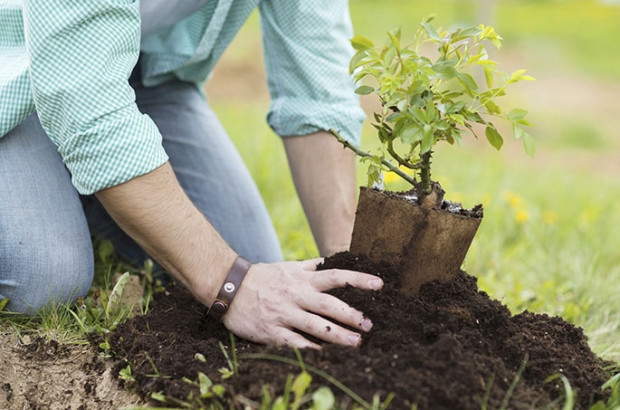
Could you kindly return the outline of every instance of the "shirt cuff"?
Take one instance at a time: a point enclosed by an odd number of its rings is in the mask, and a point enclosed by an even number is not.
[[[365,113],[358,104],[344,105],[338,105],[314,101],[309,104],[308,99],[296,98],[280,98],[273,101],[267,119],[270,126],[277,134],[283,137],[306,135],[316,132],[333,129],[339,132],[347,141],[356,146],[360,146],[362,125],[365,118]]]
[[[132,106],[108,115],[105,120],[101,119],[86,130],[78,133],[70,138],[58,148],[65,164],[71,173],[73,184],[81,195],[87,195],[121,184],[155,169],[167,161],[168,157],[162,145],[162,137],[154,122],[147,116],[139,112],[136,106]]]

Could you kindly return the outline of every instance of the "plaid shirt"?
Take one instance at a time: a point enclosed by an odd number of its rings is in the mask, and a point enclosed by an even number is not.
[[[35,110],[48,136],[57,146],[79,192],[89,194],[124,182],[155,169],[167,160],[159,132],[152,120],[138,111],[134,93],[127,81],[140,55],[143,83],[149,87],[175,79],[192,82],[200,87],[227,46],[254,9],[259,7],[268,81],[272,101],[267,118],[271,127],[281,136],[302,135],[331,128],[339,129],[350,140],[358,144],[363,115],[348,72],[348,62],[352,54],[348,39],[352,33],[347,0],[210,0],[200,9],[171,27],[162,28],[141,38],[138,1],[126,0],[0,0],[0,136],[5,135]]]

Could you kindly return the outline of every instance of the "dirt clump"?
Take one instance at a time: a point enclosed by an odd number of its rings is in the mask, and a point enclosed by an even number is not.
[[[506,307],[477,289],[476,278],[461,271],[453,281],[427,283],[416,296],[405,296],[399,292],[398,276],[390,266],[377,266],[364,258],[345,252],[326,259],[321,268],[347,268],[377,274],[385,280],[384,290],[370,293],[349,287],[330,292],[369,316],[375,325],[358,349],[327,345],[321,350],[301,350],[298,355],[293,349],[261,346],[236,338],[238,376],[224,379],[219,369],[230,367],[223,350],[231,357],[231,338],[224,326],[205,317],[206,308],[195,301],[185,289],[174,286],[157,296],[148,315],[134,318],[117,328],[108,339],[117,356],[116,372],[130,364],[136,390],[145,399],[152,392],[162,392],[173,405],[201,396],[198,385],[187,381],[196,381],[200,371],[217,384],[222,384],[237,403],[260,402],[265,390],[273,398],[282,395],[288,377],[301,373],[299,358],[313,376],[313,387],[328,385],[340,403],[354,403],[353,399],[321,376],[320,372],[329,375],[350,389],[362,400],[371,403],[376,394],[384,401],[390,394],[394,395],[389,408],[404,409],[416,404],[421,409],[467,409],[494,408],[529,409],[546,407],[564,394],[561,379],[545,382],[550,375],[563,374],[577,393],[576,409],[584,409],[609,395],[600,388],[611,376],[604,369],[605,363],[592,352],[581,329],[559,318],[526,312],[513,316]]]

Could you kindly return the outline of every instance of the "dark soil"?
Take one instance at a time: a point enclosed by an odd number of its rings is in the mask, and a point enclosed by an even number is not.
[[[392,392],[394,396],[389,408],[406,409],[417,403],[419,409],[480,409],[486,404],[486,408],[530,409],[548,407],[564,393],[561,380],[545,381],[550,375],[563,374],[577,393],[577,408],[586,408],[609,395],[600,388],[611,377],[604,369],[604,364],[590,349],[582,330],[560,318],[526,312],[513,316],[506,307],[478,290],[475,278],[461,271],[452,282],[425,284],[416,296],[405,296],[397,291],[399,287],[396,273],[388,266],[377,266],[364,259],[344,252],[326,260],[323,268],[347,268],[376,274],[384,278],[385,286],[380,292],[370,293],[351,288],[339,289],[332,292],[370,317],[375,325],[358,349],[327,345],[321,351],[303,350],[300,355],[308,369],[314,367],[330,375],[352,390],[370,404],[376,394],[383,400]],[[275,355],[299,362],[293,349],[260,346],[236,338],[239,378],[223,380],[218,369],[229,366],[221,348],[222,343],[230,356],[231,338],[225,327],[205,317],[206,308],[193,300],[186,290],[174,286],[157,296],[148,315],[135,318],[118,327],[108,339],[119,360],[117,371],[130,364],[138,393],[147,398],[150,392],[163,392],[173,403],[200,395],[198,388],[182,379],[197,380],[200,371],[216,383],[222,383],[241,409],[243,398],[260,403],[266,385],[272,398],[282,395],[287,376],[301,373],[300,366],[273,360],[265,355]],[[321,377],[311,372],[315,386],[328,385],[341,402],[353,404],[353,400]],[[249,354],[263,354],[262,359],[243,357]],[[206,362],[196,359],[197,352],[205,356]]]

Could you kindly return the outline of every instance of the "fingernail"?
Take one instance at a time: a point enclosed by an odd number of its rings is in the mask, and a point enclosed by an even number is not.
[[[373,278],[372,280],[371,278],[369,283],[371,288],[375,290],[381,289],[383,285],[383,281],[381,279],[377,278]]]
[[[370,331],[373,325],[371,320],[368,318],[364,318],[362,322],[361,323],[361,328],[365,331]]]
[[[356,334],[357,335],[349,335],[347,338],[349,345],[354,346],[356,346],[355,347],[359,345],[361,341],[361,339],[360,335]]]

